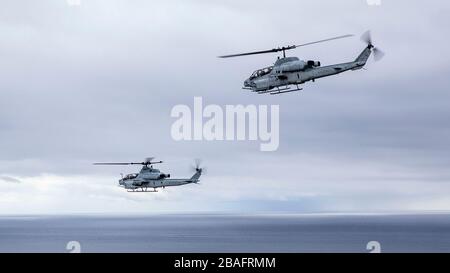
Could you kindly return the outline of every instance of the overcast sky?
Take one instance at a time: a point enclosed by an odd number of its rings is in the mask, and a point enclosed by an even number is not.
[[[368,6],[365,0],[242,1],[180,0],[164,1],[82,0],[79,6],[70,5],[64,0],[2,1],[0,15],[0,214],[193,212],[197,211],[246,213],[271,211],[302,212],[380,212],[450,210],[450,55],[448,51],[450,2],[446,1],[382,1],[381,6]],[[204,104],[280,105],[280,146],[277,152],[260,152],[258,142],[175,142],[170,135],[172,107],[178,104],[193,105],[194,96],[202,96]],[[381,62],[369,61],[366,69],[323,79],[305,85],[303,92],[274,96],[260,96],[241,90],[242,83],[255,69],[271,65],[277,56],[271,54],[224,60],[215,56],[307,42],[350,33],[356,37],[290,51],[289,56],[321,61],[324,65],[354,60],[365,46],[358,37],[367,29],[372,29],[374,43],[387,53]],[[120,173],[139,171],[131,167],[101,167],[91,165],[97,161],[126,161],[141,160],[150,155],[166,162],[159,168],[175,177],[190,177],[192,173],[189,168],[193,158],[202,158],[209,171],[200,184],[166,189],[156,194],[132,194],[116,186]]]

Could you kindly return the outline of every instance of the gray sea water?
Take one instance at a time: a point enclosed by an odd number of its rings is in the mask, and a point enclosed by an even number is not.
[[[246,215],[189,215],[125,216],[72,216],[68,217],[56,216],[19,216],[15,217],[0,216],[0,252],[67,252],[66,247],[69,241],[80,242],[81,252],[369,252],[366,248],[368,242],[375,241],[380,243],[382,252],[450,252],[450,214],[424,214],[422,215]]]

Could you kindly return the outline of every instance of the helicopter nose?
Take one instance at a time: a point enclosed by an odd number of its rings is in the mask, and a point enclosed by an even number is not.
[[[253,87],[256,85],[249,79],[248,79],[244,81],[244,87]]]

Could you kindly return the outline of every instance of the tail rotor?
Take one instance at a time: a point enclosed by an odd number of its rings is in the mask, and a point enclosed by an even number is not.
[[[385,53],[381,50],[373,45],[371,33],[370,29],[369,31],[367,31],[361,36],[361,40],[367,44],[368,46],[372,51],[374,56],[374,60],[376,61],[380,61],[385,55]]]
[[[194,165],[191,165],[191,170],[197,172],[205,174],[206,172],[206,168],[201,166],[202,164],[202,160],[198,158],[194,160]]]
[[[200,159],[195,159],[194,161],[194,165],[191,165],[191,170],[194,171],[195,171],[195,173],[191,178],[191,182],[197,184],[199,184],[199,180],[201,176],[201,175],[206,173],[206,169],[203,167],[201,167],[201,164],[202,160]]]

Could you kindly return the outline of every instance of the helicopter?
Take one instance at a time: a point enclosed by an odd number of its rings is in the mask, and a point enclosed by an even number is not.
[[[312,80],[314,83],[315,80],[321,78],[339,74],[351,70],[358,70],[363,68],[371,54],[373,53],[375,61],[381,60],[385,54],[373,45],[370,30],[361,35],[361,40],[365,42],[367,46],[354,61],[326,66],[321,67],[321,61],[307,60],[309,61],[301,60],[297,57],[286,57],[286,51],[305,46],[355,36],[350,34],[331,38],[308,43],[275,48],[275,49],[220,56],[218,58],[227,58],[270,53],[283,52],[283,58],[278,57],[274,65],[265,68],[259,69],[252,73],[250,77],[244,81],[244,85],[243,89],[249,90],[258,94],[267,94],[274,95],[304,90],[298,86]]]
[[[198,184],[200,176],[201,176],[204,168],[200,168],[200,160],[197,159],[193,168],[195,170],[195,174],[191,178],[177,179],[171,179],[169,174],[162,173],[159,169],[152,168],[154,164],[160,164],[164,161],[153,161],[155,157],[150,157],[141,162],[119,163],[94,163],[94,165],[141,165],[143,166],[139,173],[128,174],[122,177],[119,181],[119,186],[124,187],[129,192],[157,192],[156,188],[163,188],[173,186],[179,186],[193,183]],[[148,190],[149,188],[154,190]]]

